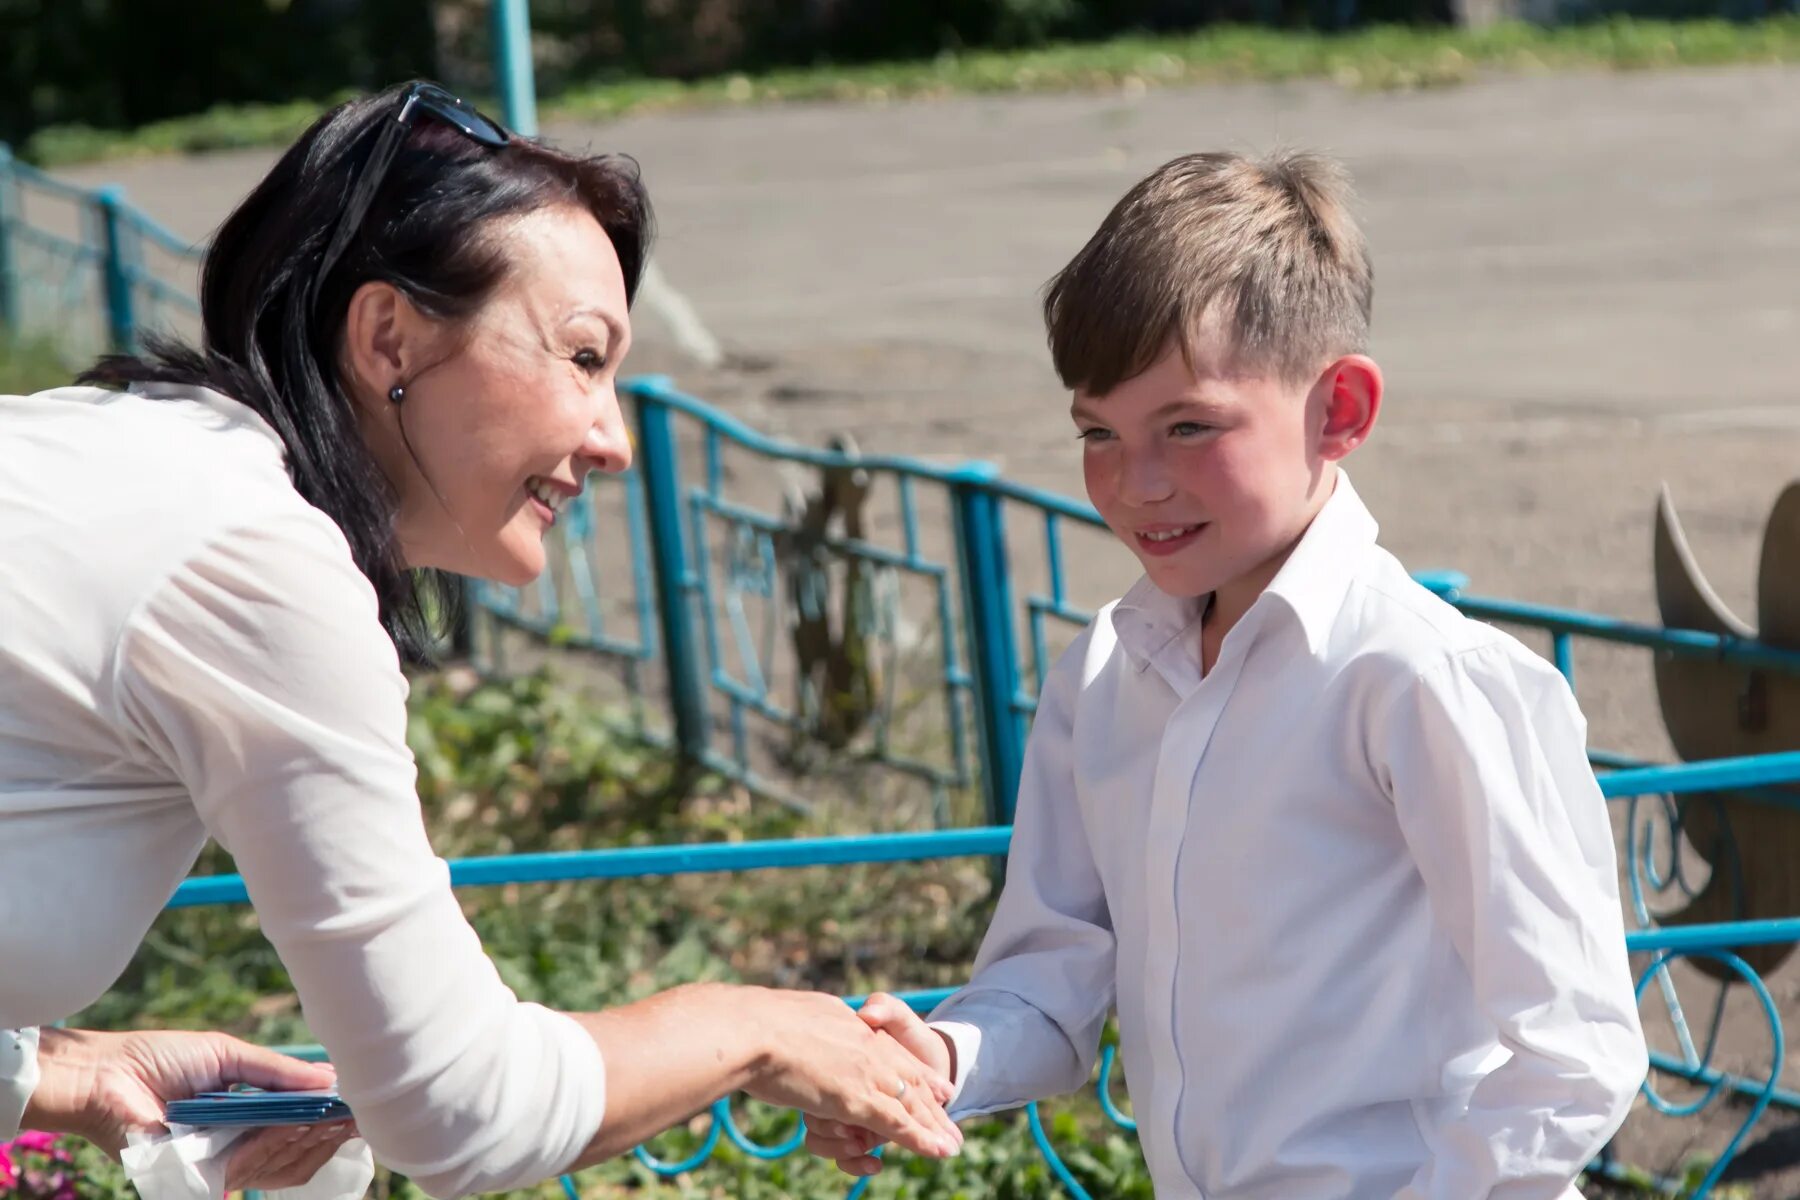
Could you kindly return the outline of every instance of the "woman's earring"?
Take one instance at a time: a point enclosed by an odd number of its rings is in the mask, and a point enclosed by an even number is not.
[[[404,402],[405,398],[405,387],[399,384],[396,384],[389,389],[388,398],[391,404],[398,406]]]

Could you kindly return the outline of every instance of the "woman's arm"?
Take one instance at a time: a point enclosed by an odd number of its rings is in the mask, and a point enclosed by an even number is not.
[[[712,984],[683,986],[620,1009],[577,1017],[600,1046],[608,1074],[608,1116],[577,1164],[584,1165],[618,1154],[693,1114],[723,1095],[741,1090],[770,1103],[860,1124],[919,1153],[940,1157],[956,1153],[963,1137],[941,1108],[951,1092],[948,1079],[932,1072],[887,1035],[875,1033],[840,999],[820,994]]]
[[[614,1012],[574,1018],[519,1000],[500,978],[451,892],[447,866],[429,847],[406,739],[406,683],[377,615],[375,597],[330,521],[308,509],[253,516],[196,551],[132,617],[121,639],[114,684],[121,723],[180,780],[209,831],[233,854],[263,927],[293,979],[308,1025],[338,1066],[339,1086],[378,1158],[437,1196],[510,1189],[627,1147],[738,1087],[877,1126],[916,1151],[937,1153],[949,1129],[934,1122],[910,1056],[868,1030],[840,1002],[748,990],[687,989]],[[908,1082],[904,1106],[891,1099]]]

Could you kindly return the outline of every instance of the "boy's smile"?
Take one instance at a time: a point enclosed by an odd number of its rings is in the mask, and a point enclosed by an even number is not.
[[[1206,522],[1188,525],[1152,525],[1140,527],[1135,532],[1138,553],[1161,557],[1175,554],[1194,542],[1206,528]]]

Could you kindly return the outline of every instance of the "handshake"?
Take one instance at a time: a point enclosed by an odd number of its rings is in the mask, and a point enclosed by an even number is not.
[[[882,1040],[891,1042],[915,1059],[917,1075],[895,1081],[896,1100],[905,1102],[914,1086],[925,1086],[930,1096],[929,1115],[937,1119],[953,1139],[954,1149],[961,1149],[962,1133],[942,1110],[949,1100],[956,1066],[952,1043],[932,1029],[902,1001],[890,994],[872,994],[857,1014]],[[873,1152],[886,1140],[869,1126],[822,1116],[809,1110],[805,1115],[807,1133],[804,1145],[811,1154],[832,1160],[846,1173],[858,1177],[877,1175],[883,1166]]]

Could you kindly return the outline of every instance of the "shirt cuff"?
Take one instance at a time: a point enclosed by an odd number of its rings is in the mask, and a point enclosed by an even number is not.
[[[38,1057],[39,1029],[34,1027],[20,1030],[0,1030],[0,1140],[10,1140],[18,1134],[26,1107],[39,1081],[40,1073]]]
[[[952,1094],[945,1111],[954,1120],[978,1114],[972,1106],[963,1105],[960,1101],[967,1081],[974,1068],[981,1045],[982,1033],[978,1026],[962,1021],[928,1021],[928,1027],[947,1038],[955,1048],[955,1069],[951,1080]]]

